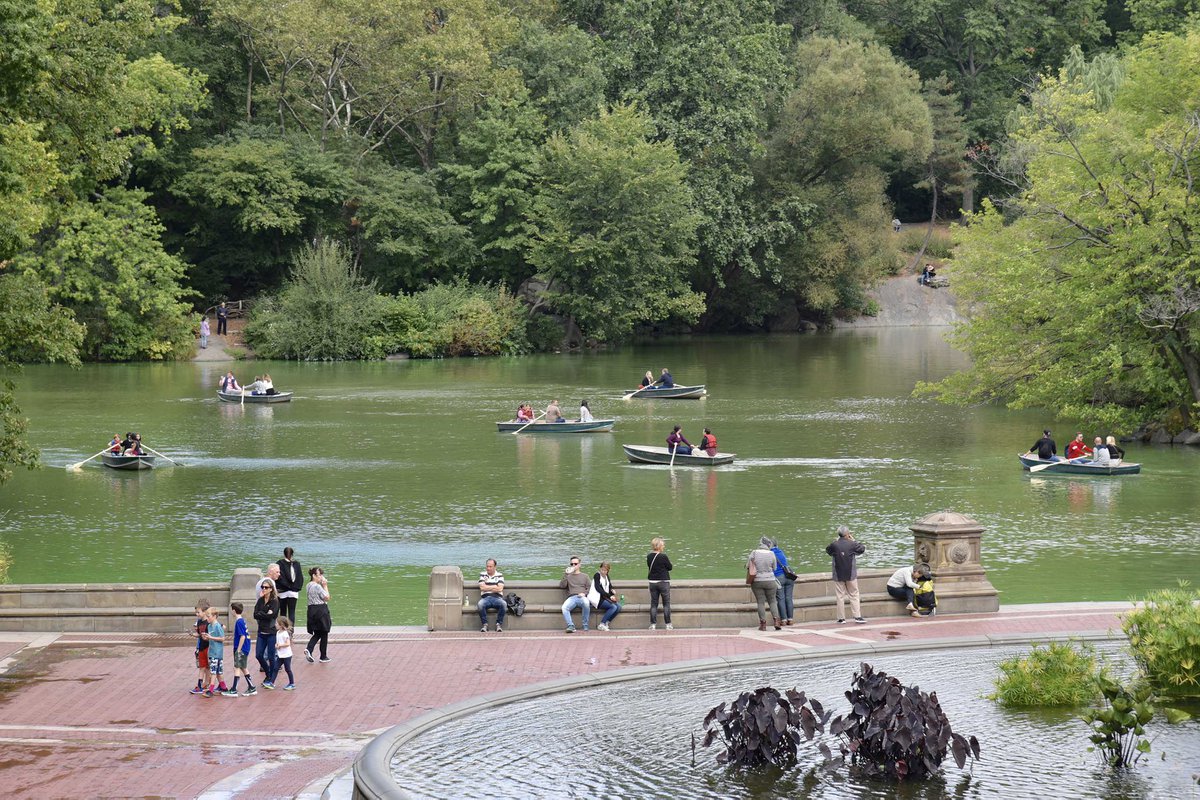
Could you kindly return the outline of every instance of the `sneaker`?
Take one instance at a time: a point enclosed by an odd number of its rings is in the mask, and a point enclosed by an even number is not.
[[[314,663],[315,660],[311,652],[307,650],[304,651],[306,660],[309,663]]]
[[[600,623],[597,627],[597,631],[608,632],[610,627],[604,623]]]
[[[865,624],[867,621],[865,618],[861,617],[855,617],[854,619],[855,623],[861,624]]]
[[[667,623],[665,627],[666,627],[666,630],[673,630],[673,626],[671,623]]]
[[[239,693],[236,691],[231,689],[227,689],[220,694],[226,697],[238,697]]]
[[[909,615],[915,618],[919,618],[921,615],[919,612],[914,610]]]
[[[588,632],[589,630],[588,626],[584,625],[582,628],[582,632]]]
[[[272,690],[276,688],[273,683],[268,681],[264,681],[264,682],[260,684],[264,689]]]
[[[212,698],[213,696],[213,692],[211,689],[207,689],[203,691],[202,695],[206,698]]]
[[[906,610],[911,612],[916,611],[916,609],[912,603],[908,603],[906,607]]]
[[[496,633],[503,633],[503,627],[497,623],[496,628]],[[328,661],[328,659],[324,659],[322,660]]]
[[[242,694],[243,697],[253,696],[257,694],[257,687],[251,687]]]
[[[319,660],[320,663],[328,663],[332,660],[331,659],[327,657],[321,657]]]
[[[200,687],[196,687],[190,690],[190,694],[194,695],[198,695],[203,694],[204,690]]]
[[[846,620],[842,618],[840,618],[836,620],[838,624],[845,624]]]
[[[565,633],[570,634],[574,633],[576,630],[574,626],[572,625],[568,625],[565,630]]]
[[[481,633],[487,633],[488,631],[487,625],[483,625],[480,630]],[[311,660],[311,656],[309,656],[310,661]]]
[[[655,623],[651,623],[649,627],[649,630],[656,630],[657,627]]]
[[[295,685],[291,683],[290,683],[284,687],[283,688],[284,691],[291,691],[295,689]]]

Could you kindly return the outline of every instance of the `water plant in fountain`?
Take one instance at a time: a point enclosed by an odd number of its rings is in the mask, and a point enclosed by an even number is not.
[[[935,692],[927,693],[915,686],[905,686],[896,678],[863,662],[845,696],[851,702],[851,711],[832,720],[829,726],[830,733],[841,738],[842,755],[870,775],[884,775],[900,780],[926,778],[938,773],[948,752],[959,768],[963,768],[968,758],[980,759],[980,744],[975,736],[964,736],[953,731]]]
[[[1122,628],[1129,640],[1131,653],[1147,683],[1161,696],[1182,697],[1200,697],[1200,604],[1200,591],[1190,589],[1187,581],[1180,581],[1179,588],[1150,593],[1139,606],[1123,617]]]
[[[1049,642],[1044,646],[1034,645],[1029,653],[1002,660],[997,666],[999,673],[995,681],[995,692],[987,696],[1007,708],[1053,707],[1076,707],[1088,704],[1101,697],[1097,678],[1103,673],[1094,648],[1085,643],[1069,642]]]
[[[756,767],[766,764],[789,766],[796,763],[799,746],[802,740],[812,741],[816,734],[824,732],[831,714],[816,700],[792,689],[782,693],[772,687],[763,687],[751,692],[743,692],[727,707],[724,701],[709,711],[703,721],[704,734],[701,745],[707,748],[719,739],[726,748],[717,755],[717,762],[746,767]],[[819,747],[827,760],[833,757],[829,747],[821,743]]]

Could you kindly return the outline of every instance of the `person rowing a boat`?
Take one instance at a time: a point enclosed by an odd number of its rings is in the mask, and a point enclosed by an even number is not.
[[[691,455],[693,448],[689,441],[682,434],[680,425],[675,425],[672,432],[666,439],[668,449],[672,452],[678,455]]]
[[[1036,442],[1029,450],[1030,454],[1036,453],[1037,457],[1043,461],[1063,461],[1062,457],[1057,455],[1056,443],[1051,437],[1051,432],[1048,428],[1043,431],[1043,437]]]
[[[548,423],[557,423],[566,421],[561,412],[558,399],[554,399],[547,408],[544,417],[544,421]]]
[[[109,444],[109,452],[113,454],[120,454],[122,447],[122,440],[119,435],[115,434]]]
[[[674,385],[673,377],[666,367],[661,370],[661,375],[654,385],[659,388],[673,388],[675,384]]]

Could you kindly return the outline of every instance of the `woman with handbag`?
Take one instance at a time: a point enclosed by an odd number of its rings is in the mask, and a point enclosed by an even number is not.
[[[657,626],[657,611],[660,597],[662,602],[665,623],[668,630],[674,629],[671,620],[670,589],[670,572],[673,568],[670,559],[664,552],[665,544],[663,538],[657,537],[652,540],[652,549],[646,558],[648,569],[648,584],[650,600],[650,630],[655,630]]]
[[[776,558],[771,549],[773,542],[769,537],[762,536],[758,547],[750,553],[747,563],[747,583],[751,588],[758,605],[759,631],[766,631],[766,610],[770,609],[775,630],[781,630],[781,622],[777,599],[779,584],[775,578]]]
[[[776,567],[774,575],[780,587],[777,593],[777,605],[783,625],[793,626],[794,606],[793,592],[797,574],[790,568],[785,554],[776,541],[772,540],[770,549],[776,558]]]

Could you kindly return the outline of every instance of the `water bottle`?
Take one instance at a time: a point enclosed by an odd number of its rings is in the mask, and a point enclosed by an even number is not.
[[[619,601],[621,605],[624,605],[626,599],[624,594],[623,594],[621,595],[620,596]]]

